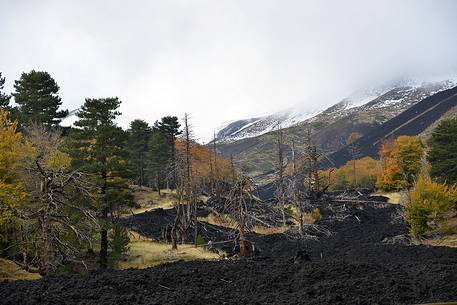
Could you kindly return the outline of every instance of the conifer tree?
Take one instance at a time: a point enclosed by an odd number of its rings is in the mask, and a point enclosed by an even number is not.
[[[147,166],[148,176],[152,179],[151,183],[154,183],[160,195],[160,189],[162,186],[162,182],[164,178],[167,165],[170,159],[169,149],[170,149],[167,137],[159,130],[155,129],[151,134],[148,144],[149,150],[147,154]]]
[[[431,148],[428,155],[428,160],[431,166],[430,174],[432,178],[439,182],[451,185],[457,183],[457,118],[445,120],[440,123],[433,133],[429,145]]]
[[[6,94],[3,92],[4,88],[5,81],[5,77],[2,78],[2,72],[0,72],[0,108],[3,109],[9,109],[10,96]]]
[[[180,129],[181,125],[180,126],[179,119],[175,116],[164,116],[160,122],[156,122],[154,127],[160,131],[166,136],[169,148],[169,152],[170,156],[168,166],[172,174],[171,177],[171,181],[170,186],[174,188],[177,182],[176,167],[176,147],[175,145],[176,137],[183,133]]]
[[[100,267],[103,269],[107,268],[108,256],[108,230],[116,219],[113,218],[122,206],[133,204],[132,192],[126,180],[129,174],[128,165],[126,161],[127,154],[126,143],[126,134],[114,121],[120,113],[118,109],[121,103],[118,98],[108,98],[92,99],[88,98],[78,114],[79,120],[74,124],[78,129],[73,134],[75,141],[74,157],[76,160],[75,165],[94,175],[94,182],[97,186],[98,191],[96,195],[96,207],[99,212],[99,217],[101,225],[100,254]]]
[[[19,115],[20,123],[24,126],[30,126],[34,123],[48,127],[54,127],[60,124],[62,118],[68,115],[68,110],[59,110],[62,103],[58,94],[59,92],[59,87],[55,81],[48,72],[45,72],[32,70],[28,73],[22,73],[20,79],[15,81],[14,87],[15,91],[13,94]]]
[[[130,127],[128,131],[129,137],[129,144],[130,160],[133,164],[135,169],[135,181],[141,188],[146,182],[147,178],[145,175],[145,170],[146,156],[148,152],[148,146],[149,138],[151,133],[151,129],[147,122],[137,119],[130,123]]]

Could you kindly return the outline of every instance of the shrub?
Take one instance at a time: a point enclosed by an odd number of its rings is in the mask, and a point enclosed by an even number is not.
[[[111,267],[116,267],[118,263],[122,258],[129,250],[129,246],[130,240],[127,230],[120,222],[114,223],[111,235],[110,243],[109,243],[111,251],[109,257],[109,263]]]
[[[442,225],[446,215],[453,209],[457,200],[457,186],[449,186],[431,181],[431,179],[427,177],[419,176],[414,188],[410,192],[410,201],[407,205],[406,210],[406,218],[410,224],[413,235],[418,236],[422,236],[431,230],[438,229]]]

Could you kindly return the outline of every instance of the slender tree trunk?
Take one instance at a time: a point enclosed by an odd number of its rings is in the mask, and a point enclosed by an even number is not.
[[[284,188],[284,176],[283,153],[283,135],[282,131],[279,126],[278,128],[277,143],[277,154],[278,152],[277,159],[277,168],[278,172],[277,189],[277,194],[279,203],[281,208],[283,224],[285,227],[286,223],[285,207]]]
[[[156,176],[156,187],[158,191],[159,198],[161,197],[161,193],[159,181],[160,172],[158,172]]]
[[[47,177],[43,177],[42,186],[42,203],[43,207],[42,222],[42,230],[44,246],[43,261],[45,273],[48,274],[53,271],[53,250],[51,236],[51,227],[50,210],[49,193],[50,181]]]
[[[243,194],[243,188],[240,184],[240,188],[239,209],[240,217],[239,230],[240,236],[239,236],[240,256],[244,257],[246,253],[245,238],[245,225],[246,217],[244,209]]]
[[[102,172],[103,185],[102,186],[101,192],[103,200],[103,205],[101,218],[102,222],[101,236],[100,247],[100,269],[107,269],[108,263],[107,265],[108,251],[108,233],[107,229],[108,213],[108,205],[106,197],[107,185],[107,172]]]
[[[239,230],[240,235],[239,239],[240,255],[242,257],[244,257],[246,254],[245,237],[245,231],[244,226],[241,226]]]
[[[21,237],[20,243],[21,247],[22,257],[24,268],[27,272],[29,270],[27,253],[28,249],[28,241],[27,234],[25,234],[24,226],[21,224],[20,228],[21,232],[20,231]]]
[[[181,202],[178,202],[178,204],[175,218],[174,219],[171,231],[171,238],[172,248],[173,250],[177,250],[177,230],[180,212],[181,204]]]
[[[187,243],[188,232],[187,227],[182,226],[180,231],[181,233],[181,244],[183,244],[183,245]]]
[[[292,155],[293,177],[293,198],[297,212],[298,216],[299,229],[299,233],[302,238],[304,234],[303,225],[303,209],[300,200],[298,185],[297,168],[295,150],[295,144],[293,140],[292,142]]]
[[[356,170],[356,166],[355,151],[353,151],[353,188],[356,189],[357,185],[357,179]]]
[[[194,244],[196,248],[198,245],[198,225],[197,208],[197,204],[195,201],[194,206]]]

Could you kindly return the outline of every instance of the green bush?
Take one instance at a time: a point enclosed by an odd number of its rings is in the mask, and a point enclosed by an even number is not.
[[[109,244],[111,250],[108,258],[110,266],[116,267],[118,263],[122,258],[129,250],[129,246],[130,240],[127,229],[120,223],[116,221],[113,226],[111,233]]]

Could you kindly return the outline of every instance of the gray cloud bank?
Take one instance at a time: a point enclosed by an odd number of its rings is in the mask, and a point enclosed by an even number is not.
[[[249,116],[266,114],[296,105],[310,111],[330,105],[359,88],[404,77],[443,78],[457,71],[457,1],[434,0],[338,1],[289,1],[285,0],[205,1],[94,1],[0,0],[0,69],[7,78],[8,89],[12,90],[13,80],[18,78],[21,72],[35,69],[49,71],[60,85],[65,108],[73,109],[82,104],[85,97],[119,96],[123,102],[121,124],[125,127],[132,118],[141,118],[151,122],[167,114],[182,116],[185,112],[191,113],[196,134],[205,140],[222,121]]]

